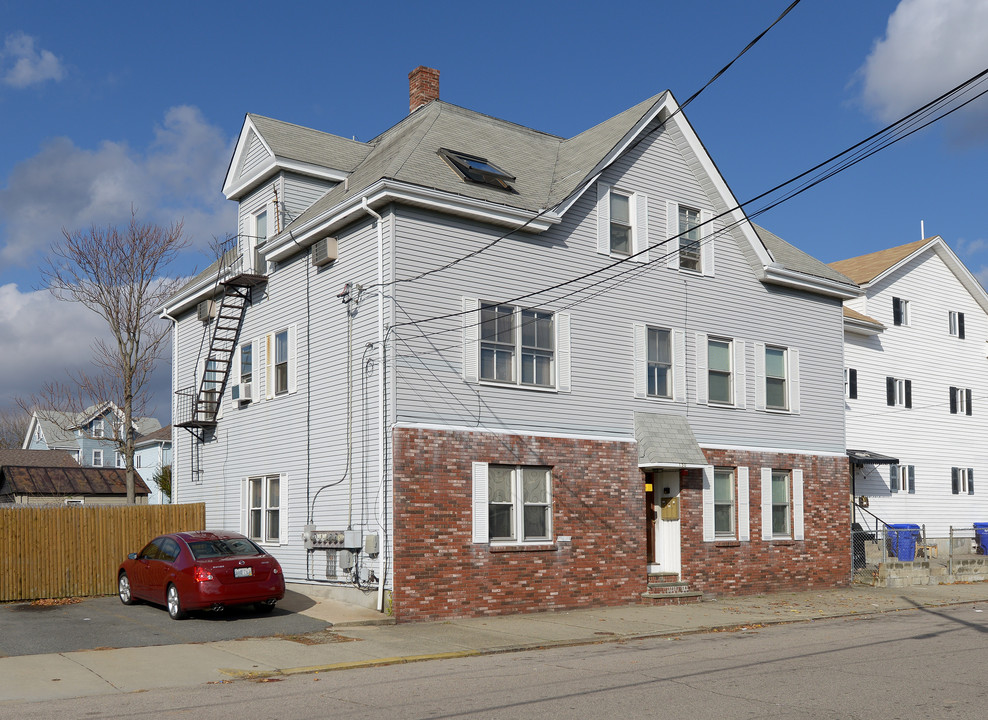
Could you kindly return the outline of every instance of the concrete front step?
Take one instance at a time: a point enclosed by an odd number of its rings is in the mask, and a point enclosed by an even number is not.
[[[700,602],[702,598],[701,592],[691,590],[689,584],[681,581],[678,573],[648,573],[647,590],[641,595],[643,603],[651,605],[678,604],[693,602]]]

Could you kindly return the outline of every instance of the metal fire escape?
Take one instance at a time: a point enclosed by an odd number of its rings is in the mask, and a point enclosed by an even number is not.
[[[199,317],[204,320],[212,319],[212,328],[204,363],[201,350],[197,366],[201,374],[196,385],[176,391],[178,426],[186,429],[202,443],[208,430],[215,428],[220,405],[228,382],[246,309],[250,305],[252,288],[267,281],[266,275],[251,268],[245,269],[242,255],[225,264],[221,259],[218,270],[217,287],[222,292],[217,308],[214,299],[203,301],[206,305],[200,304]],[[261,264],[255,259],[254,266]]]

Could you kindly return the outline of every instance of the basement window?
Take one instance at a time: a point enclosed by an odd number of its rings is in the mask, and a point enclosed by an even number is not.
[[[511,190],[509,183],[517,179],[486,159],[464,153],[441,148],[438,153],[463,180],[483,184],[503,189]]]

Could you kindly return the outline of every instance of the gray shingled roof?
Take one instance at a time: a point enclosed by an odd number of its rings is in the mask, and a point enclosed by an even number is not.
[[[94,405],[79,413],[56,411],[36,411],[36,416],[44,434],[45,441],[49,448],[56,446],[77,445],[77,439],[72,431],[65,428],[74,428],[91,419],[97,412],[98,406]],[[146,435],[161,429],[161,423],[155,418],[141,417],[134,419],[135,428],[139,435]]]
[[[798,272],[850,285],[856,285],[851,279],[833,268],[798,249],[773,233],[752,222],[752,224],[759,237],[774,259],[788,269]]]
[[[263,139],[278,157],[286,159],[313,163],[324,167],[351,173],[364,159],[372,149],[370,145],[312,129],[251,113],[247,114]]]
[[[156,431],[147,434],[139,438],[135,444],[136,446],[140,446],[156,442],[171,442],[172,438],[172,425],[168,425]]]
[[[6,449],[0,451],[0,467],[6,466],[35,467],[79,467],[80,465],[69,451],[61,450],[36,450]]]
[[[639,466],[683,467],[708,465],[707,461],[699,447],[694,434],[686,418],[682,415],[639,412],[634,412],[635,432],[639,453]]]

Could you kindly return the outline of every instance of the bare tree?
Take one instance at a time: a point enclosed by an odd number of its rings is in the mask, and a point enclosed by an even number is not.
[[[74,418],[74,425],[63,430],[77,430],[88,414],[113,405],[120,414],[111,439],[125,458],[127,503],[135,503],[134,463],[135,419],[149,413],[151,372],[166,349],[171,327],[157,316],[157,312],[183,281],[164,277],[169,265],[188,244],[181,221],[168,226],[142,222],[133,209],[131,219],[126,227],[92,225],[88,230],[71,232],[63,229],[63,239],[52,246],[45,265],[41,270],[44,283],[57,299],[81,303],[104,319],[109,327],[112,341],[95,338],[92,349],[95,372],[81,371],[72,376],[72,383],[50,382],[29,402],[34,412],[66,425],[66,417]]]
[[[0,449],[17,449],[22,447],[30,421],[30,416],[18,410],[12,409],[2,409],[0,413]]]

